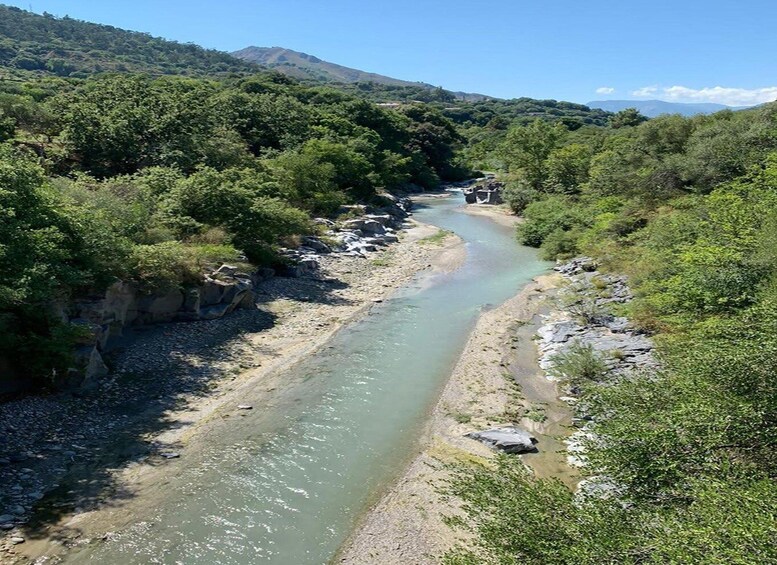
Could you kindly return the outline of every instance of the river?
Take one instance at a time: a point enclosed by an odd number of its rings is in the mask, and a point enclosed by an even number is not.
[[[374,306],[369,315],[339,332],[327,347],[287,371],[286,385],[280,388],[268,404],[258,405],[212,432],[206,443],[209,447],[176,468],[182,470],[169,478],[146,516],[135,516],[138,522],[114,535],[112,540],[68,553],[65,563],[143,564],[147,563],[224,564],[270,563],[299,565],[327,563],[380,490],[398,475],[418,447],[416,439],[481,310],[501,303],[547,268],[533,250],[517,245],[513,230],[484,217],[461,213],[463,198],[458,193],[448,198],[427,199],[414,210],[417,220],[456,232],[466,243],[468,257],[462,267],[451,273],[422,277],[387,302]]]

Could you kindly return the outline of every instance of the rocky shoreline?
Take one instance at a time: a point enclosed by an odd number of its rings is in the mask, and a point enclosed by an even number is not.
[[[0,542],[0,562],[25,563],[62,545],[77,543],[87,535],[88,527],[70,528],[65,524],[73,518],[99,514],[104,501],[123,498],[164,467],[166,461],[186,456],[186,445],[215,413],[238,401],[241,387],[265,379],[271,389],[278,371],[323,345],[335,331],[412,279],[418,272],[453,269],[461,262],[464,250],[456,236],[450,236],[438,245],[424,245],[419,242],[437,232],[436,228],[411,222],[403,233],[383,229],[400,243],[375,247],[375,251],[343,248],[340,252],[315,253],[316,267],[297,274],[296,278],[269,278],[255,285],[255,307],[237,310],[224,318],[138,327],[125,343],[120,343],[111,356],[112,372],[88,392],[77,390],[59,394],[30,396],[0,405],[0,428],[6,436],[0,454],[0,512],[4,538]],[[128,472],[135,484],[127,485]]]
[[[580,440],[589,433],[588,424],[592,418],[578,402],[579,389],[551,375],[557,356],[578,344],[588,347],[604,361],[609,379],[627,378],[656,368],[652,340],[632,327],[628,319],[612,312],[633,299],[626,277],[602,273],[591,258],[578,258],[556,267],[557,274],[539,277],[508,302],[481,317],[437,405],[421,441],[421,451],[398,480],[368,512],[339,553],[337,562],[350,565],[397,565],[408,563],[431,565],[438,562],[441,555],[459,543],[467,544],[467,533],[451,529],[441,517],[461,515],[456,500],[440,493],[449,475],[446,465],[491,459],[496,450],[517,453],[538,476],[559,478],[570,486],[584,492],[600,492],[609,488],[605,479],[580,480],[575,470],[586,462]],[[498,210],[476,213],[499,214]]]

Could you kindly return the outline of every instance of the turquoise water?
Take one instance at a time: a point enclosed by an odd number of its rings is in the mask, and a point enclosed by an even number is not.
[[[277,392],[269,404],[254,403],[254,409],[218,428],[207,440],[210,447],[196,462],[185,459],[178,476],[171,476],[154,510],[111,541],[70,554],[68,563],[144,563],[227,564],[270,563],[288,565],[326,563],[342,543],[358,517],[386,484],[401,471],[416,445],[415,439],[455,362],[481,309],[504,302],[548,265],[538,260],[535,251],[516,245],[513,230],[482,217],[460,213],[463,199],[458,193],[450,198],[429,200],[414,211],[417,220],[454,231],[467,243],[467,260],[460,270],[426,279],[403,290],[395,298],[373,308],[369,316],[338,333],[329,346],[288,371],[287,385]]]

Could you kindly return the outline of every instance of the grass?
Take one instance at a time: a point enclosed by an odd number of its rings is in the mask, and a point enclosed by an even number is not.
[[[453,234],[453,232],[449,230],[442,229],[438,229],[437,233],[426,237],[419,240],[419,243],[425,245],[439,245],[449,236]]]
[[[524,417],[534,422],[541,423],[547,420],[547,418],[544,407],[540,405],[535,404],[525,410]]]
[[[451,414],[451,416],[457,423],[462,424],[466,424],[471,422],[472,418],[470,414],[460,412],[456,412]]]

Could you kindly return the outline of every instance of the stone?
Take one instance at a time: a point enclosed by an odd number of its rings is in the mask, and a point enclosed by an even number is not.
[[[215,274],[231,277],[238,271],[238,267],[225,264],[218,268],[215,272]]]
[[[184,296],[182,292],[176,288],[164,294],[154,295],[140,299],[138,306],[143,322],[153,323],[160,322],[167,322],[173,320],[178,312],[184,304]]]
[[[201,308],[199,314],[200,319],[205,320],[212,320],[221,318],[232,309],[232,303],[220,303]]]
[[[309,236],[302,238],[303,245],[307,246],[317,253],[322,253],[327,254],[332,252],[331,248],[317,237]]]
[[[164,452],[160,453],[160,456],[166,459],[169,459],[180,458],[180,454],[176,452]]]
[[[471,432],[464,436],[474,439],[491,447],[512,454],[518,454],[537,451],[535,445],[536,439],[524,430],[511,426],[505,426],[479,432]]]
[[[245,404],[241,404],[237,406],[238,409],[243,410],[252,410],[253,408],[253,406],[251,405]]]
[[[373,234],[377,234],[381,235],[385,233],[385,227],[379,222],[375,220],[371,220],[367,219],[369,220],[364,220],[361,229],[364,233]]]
[[[25,542],[25,538],[18,536],[14,536],[10,538],[11,543],[17,545]]]
[[[184,291],[184,303],[182,309],[186,312],[198,312],[200,308],[201,296],[200,289],[196,288],[191,288]]]
[[[200,288],[200,304],[202,307],[207,306],[211,306],[220,303],[224,292],[229,283],[207,277]]]
[[[15,516],[10,514],[3,514],[5,515],[0,515],[0,524],[3,524],[12,522],[15,520]]]

